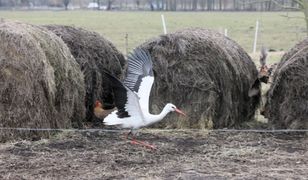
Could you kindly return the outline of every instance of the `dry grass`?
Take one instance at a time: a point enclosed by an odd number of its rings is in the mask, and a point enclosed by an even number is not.
[[[93,121],[94,117],[93,110],[95,101],[98,100],[103,101],[105,108],[113,108],[113,97],[110,88],[104,80],[103,73],[102,73],[104,68],[108,70],[118,77],[122,77],[122,68],[126,63],[123,55],[116,49],[112,43],[97,33],[80,28],[70,26],[52,25],[47,25],[46,28],[54,33],[62,39],[69,48],[72,54],[76,60],[80,67],[80,68],[84,75],[84,79],[86,94],[85,98],[86,116],[86,121]]]
[[[54,34],[44,28],[33,25],[18,22],[2,21],[0,23],[0,123],[0,127],[13,127],[42,128],[69,128],[73,125],[78,126],[84,118],[85,114],[84,101],[85,92],[82,73],[71,53],[63,41]],[[38,132],[25,132],[16,134],[9,131],[4,131],[0,130],[0,141],[4,141],[7,139],[17,139],[18,137],[27,138],[35,138],[43,135],[48,136],[48,133]]]
[[[252,133],[225,133],[197,131],[164,132],[153,130],[141,131],[140,138],[157,146],[158,150],[154,151],[130,144],[130,142],[120,138],[120,134],[99,132],[93,133],[64,133],[50,140],[42,140],[34,142],[24,141],[13,143],[0,144],[0,179],[7,179],[120,179],[150,179],[174,179],[178,178],[185,179],[202,179],[206,178],[217,179],[284,179],[288,178],[303,179],[308,176],[308,146],[308,139],[298,134],[277,134],[279,135]]]
[[[211,128],[240,127],[243,122],[252,120],[259,102],[260,94],[260,89],[259,82],[256,83],[258,73],[255,65],[247,53],[234,41],[217,32],[202,28],[188,28],[152,39],[139,46],[148,50],[152,56],[155,78],[155,82],[153,86],[151,102],[151,110],[155,113],[159,113],[165,103],[169,102],[173,103],[186,112],[189,116],[182,118],[172,115],[168,116],[165,121],[159,124],[160,127],[183,128]],[[253,86],[255,91],[254,95],[249,95],[249,91]]]
[[[267,98],[267,102],[265,106],[265,114],[269,119],[275,128],[308,129],[308,108],[307,110],[308,102],[308,54],[308,39],[305,39],[297,44],[284,55],[281,60],[278,64],[275,72],[273,76],[273,82],[268,92]]]

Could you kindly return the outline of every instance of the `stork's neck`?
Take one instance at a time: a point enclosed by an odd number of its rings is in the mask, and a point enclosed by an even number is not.
[[[149,114],[148,118],[146,118],[147,120],[147,125],[148,125],[161,121],[170,111],[168,110],[167,105],[163,108],[163,109],[160,114],[157,115]]]

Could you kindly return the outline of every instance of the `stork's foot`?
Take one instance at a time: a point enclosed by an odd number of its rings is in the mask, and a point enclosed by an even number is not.
[[[144,146],[145,147],[153,150],[157,150],[157,148],[155,146],[142,141],[140,141],[133,139],[132,141],[131,139],[131,144]]]
[[[142,141],[140,141],[135,139],[135,135],[131,132],[133,131],[131,131],[125,134],[123,139],[127,140],[131,140],[131,144],[136,145],[140,145],[144,147],[148,148],[152,150],[157,150],[157,148],[155,146]],[[131,134],[132,138],[129,137]]]

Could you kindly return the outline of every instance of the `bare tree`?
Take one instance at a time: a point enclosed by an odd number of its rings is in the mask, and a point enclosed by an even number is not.
[[[308,0],[292,0],[300,6],[296,7],[291,7],[293,10],[294,8],[303,12],[304,14],[304,18],[306,25],[306,33],[308,36]]]
[[[206,4],[205,0],[201,0],[200,3],[201,10],[204,11],[205,9]]]
[[[135,2],[137,7],[138,10],[140,6],[140,0],[136,0]]]
[[[107,0],[107,9],[105,10],[111,10],[112,8],[112,4],[113,4],[115,0]]]
[[[100,0],[97,0],[97,6],[98,4],[97,9],[98,11],[100,8]]]
[[[197,10],[198,0],[193,0],[192,3],[192,10]]]
[[[207,10],[211,11],[212,9],[213,11],[213,7],[214,3],[213,0],[207,0]]]
[[[171,6],[171,10],[174,11],[178,10],[177,9],[177,0],[172,0]]]
[[[65,7],[65,10],[68,10],[68,6],[70,2],[70,0],[63,0],[63,3]]]
[[[156,0],[156,8],[157,10],[161,10],[161,7],[160,0]]]
[[[267,2],[267,10],[272,10],[274,4],[282,9],[287,10],[294,10],[303,12],[304,16],[303,20],[304,18],[306,25],[306,33],[308,36],[308,0],[291,0],[291,5],[287,5],[281,1],[279,0],[258,0],[251,3],[258,3]],[[290,18],[301,18],[299,17],[287,17]]]
[[[154,5],[154,4],[153,0],[148,0],[148,2],[150,6],[151,11],[154,11],[155,10]]]
[[[238,10],[239,9],[238,4],[236,0],[233,0],[233,10]]]

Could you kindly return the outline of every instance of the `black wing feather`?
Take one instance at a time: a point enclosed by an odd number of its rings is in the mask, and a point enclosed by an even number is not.
[[[139,91],[140,84],[145,76],[153,76],[152,62],[150,53],[146,50],[140,48],[136,48],[133,53],[131,53],[128,57],[128,63],[126,75],[124,82],[125,85],[135,92]]]
[[[115,106],[116,106],[118,110],[117,114],[119,118],[130,117],[130,116],[126,110],[125,107],[126,104],[128,99],[127,94],[127,92],[128,88],[123,85],[122,82],[105,70],[103,70],[104,74],[109,85],[110,86],[111,86],[114,96]]]
[[[143,78],[147,76],[153,76],[152,64],[151,57],[148,51],[145,50],[140,48],[136,48],[134,52],[129,55],[128,60],[128,64],[127,68],[126,77],[123,83],[118,79],[111,74],[108,70],[104,69],[103,71],[108,82],[113,91],[115,104],[118,110],[118,114],[117,114],[119,118],[128,117],[130,116],[126,110],[125,107],[127,103],[128,99],[128,91],[130,91],[138,93],[139,89],[141,83]]]

